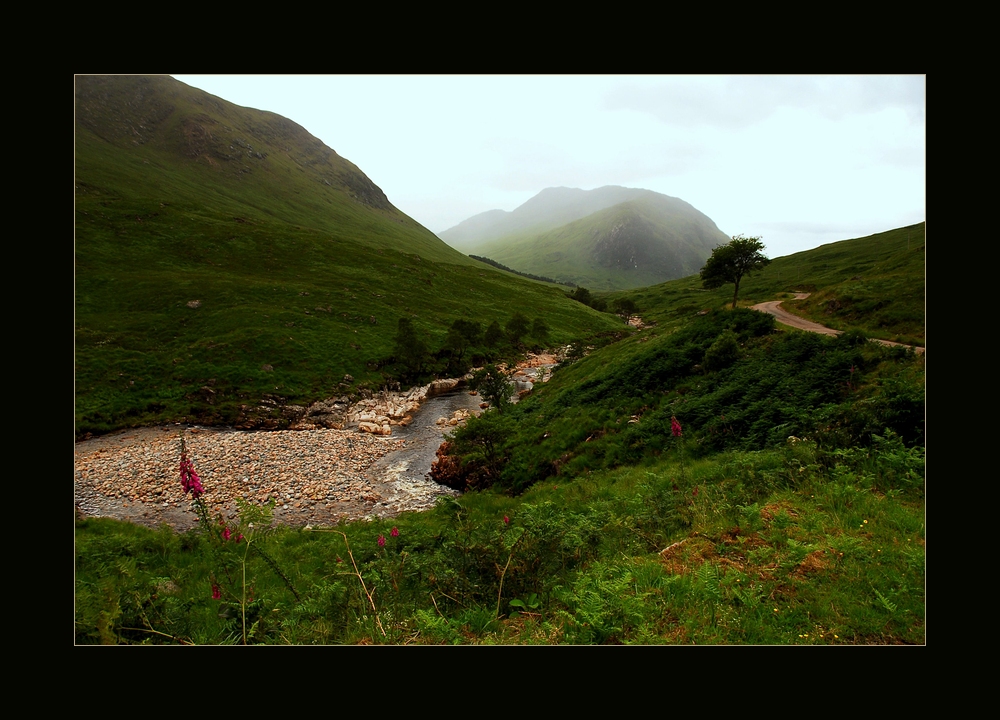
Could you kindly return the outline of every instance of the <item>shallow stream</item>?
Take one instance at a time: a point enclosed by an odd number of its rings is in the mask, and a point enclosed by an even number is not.
[[[432,505],[438,497],[445,495],[458,495],[456,491],[436,483],[430,479],[429,475],[437,450],[448,434],[455,427],[437,423],[439,418],[450,419],[457,410],[465,410],[471,413],[479,411],[480,396],[470,396],[467,390],[459,390],[446,394],[428,398],[413,416],[413,422],[407,426],[394,426],[392,438],[406,443],[400,449],[391,451],[378,460],[368,469],[367,474],[385,499],[380,505],[393,513],[405,510],[423,509]]]

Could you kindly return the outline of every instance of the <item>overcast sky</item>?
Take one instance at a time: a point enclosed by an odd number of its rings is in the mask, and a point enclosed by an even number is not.
[[[492,209],[511,211],[545,188],[559,186],[591,189],[609,184],[648,189],[685,200],[712,219],[724,234],[761,236],[772,258],[840,240],[868,235],[925,220],[926,76],[704,76],[519,76],[515,75],[461,76],[240,76],[176,75],[176,79],[239,105],[271,111],[293,120],[358,167],[384,191],[392,204],[437,234],[474,215]]]

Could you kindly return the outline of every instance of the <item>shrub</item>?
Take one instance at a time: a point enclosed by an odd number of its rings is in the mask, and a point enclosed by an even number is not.
[[[727,367],[737,360],[739,353],[739,346],[736,335],[730,329],[721,334],[705,353],[704,366],[707,371],[712,372]]]

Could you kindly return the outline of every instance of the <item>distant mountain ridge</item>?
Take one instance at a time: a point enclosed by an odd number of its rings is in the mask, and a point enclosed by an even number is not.
[[[598,290],[626,289],[654,284],[696,273],[715,247],[729,241],[712,220],[685,201],[648,190],[613,186],[607,186],[588,191],[574,188],[548,188],[511,212],[495,210],[479,214],[440,234],[441,239],[463,252],[485,255],[518,271],[544,276]]]
[[[539,232],[555,228],[616,204],[640,197],[653,191],[615,186],[605,186],[588,191],[577,188],[559,187],[546,188],[512,211],[490,210],[472,217],[450,229],[438,234],[441,239],[458,250],[467,245],[477,245],[492,239],[529,230]]]

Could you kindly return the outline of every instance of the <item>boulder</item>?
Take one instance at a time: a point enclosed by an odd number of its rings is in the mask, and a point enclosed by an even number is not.
[[[453,378],[448,379],[442,379],[433,381],[428,387],[426,393],[426,397],[432,397],[438,395],[444,394],[453,390],[458,386],[460,380]]]

